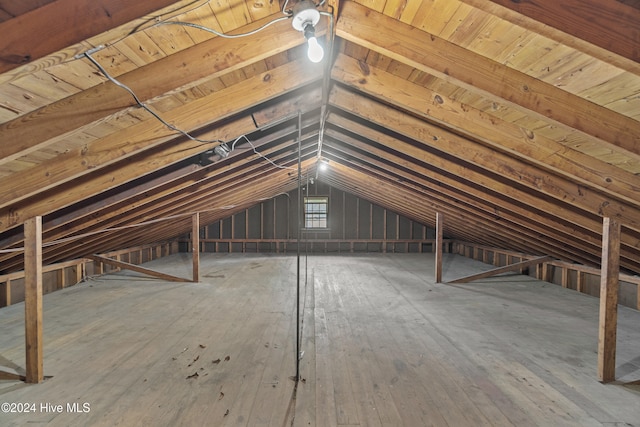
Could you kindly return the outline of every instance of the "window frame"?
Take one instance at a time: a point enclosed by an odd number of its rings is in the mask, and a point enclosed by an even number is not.
[[[329,196],[320,196],[316,195],[314,196],[304,196],[303,202],[304,230],[312,230],[316,231],[329,229]],[[310,205],[319,207],[319,209],[310,211],[309,208]],[[316,218],[310,218],[310,216],[316,216]],[[322,210],[322,206],[324,206],[324,210]],[[323,221],[325,225],[321,225]]]

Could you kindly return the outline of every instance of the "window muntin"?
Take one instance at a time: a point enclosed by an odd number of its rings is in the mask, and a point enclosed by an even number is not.
[[[328,197],[324,196],[311,196],[304,198],[304,227],[307,229],[324,229],[328,228]]]

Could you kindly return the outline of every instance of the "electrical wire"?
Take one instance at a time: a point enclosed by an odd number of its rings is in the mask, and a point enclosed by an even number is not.
[[[208,32],[212,33],[220,37],[232,39],[237,38],[249,36],[255,34],[264,29],[278,22],[283,21],[289,19],[289,15],[284,17],[280,17],[266,23],[262,26],[254,30],[245,33],[233,34],[228,34],[220,32],[211,28],[207,27],[197,24],[188,22],[176,21],[169,21],[159,22],[153,26],[176,25],[194,28]]]
[[[292,10],[288,10],[287,12],[286,8],[288,4],[289,0],[285,0],[285,3],[283,4],[282,11],[283,14],[290,16],[294,13],[293,12]]]
[[[127,91],[134,99],[139,106],[149,113],[167,127],[172,130],[181,134],[194,141],[204,143],[214,143],[216,142],[223,143],[224,141],[217,139],[209,140],[201,139],[194,137],[187,132],[180,129],[166,121],[139,99],[132,89],[112,76],[93,58],[89,52],[85,52],[83,56],[90,60],[108,80]]]
[[[257,150],[253,144],[246,135],[241,135],[232,143],[231,150],[232,152],[235,148],[235,144],[241,139],[244,138],[251,147],[254,153],[261,157],[277,168],[282,169],[296,170],[296,168],[292,167],[282,166],[275,163],[271,160],[259,152]]]
[[[216,143],[225,144],[225,141],[218,139],[201,139],[193,136],[189,133],[169,123],[138,98],[134,91],[126,85],[110,75],[102,65],[91,56],[94,51],[101,47],[98,47],[81,54],[85,57],[90,60],[109,81],[128,92],[133,98],[138,106],[142,108],[168,128],[196,142],[207,144]],[[248,137],[244,134],[237,138],[232,144],[231,151],[235,150],[235,145],[240,139],[244,138],[252,148],[253,152],[270,163],[273,166],[280,169],[295,169],[291,167],[280,166],[258,151]]]
[[[96,51],[106,47],[114,46],[129,37],[140,32],[151,28],[161,21],[161,15],[157,15],[149,18],[134,27],[127,33],[119,38],[104,45],[96,46],[89,51]],[[187,5],[175,8],[164,15],[171,15],[164,20],[172,19],[179,15],[172,16],[179,12],[179,14],[186,14],[194,11],[209,4],[212,0],[206,0],[201,4],[186,10],[181,10],[190,5],[197,3],[197,1],[194,1]],[[80,59],[84,57],[84,53],[80,53],[67,60],[60,63],[61,64],[65,64]],[[144,26],[153,21],[155,24],[146,27]]]
[[[109,81],[128,92],[133,98],[138,106],[146,111],[168,128],[173,131],[182,135],[193,141],[208,144],[214,143],[225,144],[225,141],[218,139],[201,139],[193,136],[188,132],[183,130],[168,122],[138,98],[134,91],[126,85],[110,75],[100,63],[92,57],[92,54],[105,47],[103,46],[97,46],[81,54],[76,55],[75,59],[85,57],[98,68],[98,69]],[[278,22],[286,20],[292,17],[292,11],[286,11],[289,0],[286,0],[283,6],[282,11],[286,16],[273,19],[256,29],[245,33],[235,34],[226,34],[205,26],[188,22],[176,21],[163,21],[157,23],[151,27],[166,25],[177,25],[189,27],[209,32],[224,38],[239,38],[253,35]],[[254,153],[266,160],[275,167],[281,169],[296,169],[291,167],[280,166],[259,152],[246,135],[241,135],[232,144],[231,151],[233,151],[237,142],[243,138],[248,142]],[[207,1],[187,11],[188,12],[199,8],[208,4],[211,0],[205,0]],[[141,24],[129,33],[127,36],[137,32],[143,24]],[[316,7],[323,5],[326,0],[322,0]]]

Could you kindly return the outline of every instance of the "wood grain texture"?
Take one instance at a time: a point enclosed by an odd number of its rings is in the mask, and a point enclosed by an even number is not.
[[[599,330],[598,351],[598,378],[605,383],[615,380],[616,364],[616,342],[618,323],[619,264],[620,252],[620,241],[621,223],[606,216],[603,221],[602,256],[602,270],[600,288]]]
[[[44,352],[43,329],[43,298],[42,255],[42,217],[37,216],[26,221],[24,225],[25,231],[25,247],[24,251],[25,263],[25,292],[24,315],[25,322],[26,383],[41,383],[44,379],[44,367],[43,356]]]
[[[565,0],[561,2],[550,0],[515,1],[511,0],[490,0],[495,3],[538,21],[625,57],[640,63],[640,10],[619,1],[605,1]]]
[[[532,259],[518,262],[494,269],[485,272],[473,274],[473,275],[463,277],[449,281],[450,284],[463,283],[468,283],[475,280],[491,277],[502,273],[518,271],[522,271],[522,268],[527,267],[536,266],[554,258],[545,255],[544,257],[539,257]],[[566,287],[566,281],[564,287]]]
[[[429,425],[484,426],[599,426],[606,422],[632,425],[638,417],[637,397],[629,387],[603,385],[594,380],[597,361],[592,348],[597,328],[597,300],[523,276],[495,278],[482,285],[447,286],[434,283],[433,254],[380,254],[365,256],[309,256],[309,279],[305,302],[303,383],[292,401],[293,383],[287,378],[296,372],[293,358],[295,257],[279,255],[202,255],[202,284],[148,281],[124,272],[112,274],[46,296],[45,315],[50,321],[47,336],[48,371],[54,376],[37,387],[15,387],[15,382],[2,381],[0,388],[6,401],[51,401],[65,404],[67,395],[91,403],[91,412],[52,414],[0,414],[0,422],[8,427],[37,423],[49,426],[92,425],[137,425],[304,426],[366,425],[370,426]],[[621,327],[628,339],[620,343],[619,359],[630,365],[619,381],[632,381],[638,369],[633,361],[638,352],[637,310],[620,310]],[[21,356],[21,328],[13,323],[22,316],[21,306],[0,309],[0,318],[6,326],[0,338],[0,346],[7,361]],[[444,254],[444,280],[491,267],[453,254]],[[186,253],[149,262],[146,267],[188,275],[192,263]]]
[[[640,157],[637,136],[640,132],[640,122],[626,117],[541,81],[472,52],[444,39],[391,19],[372,10],[354,3],[345,3],[336,30],[339,36],[415,68],[456,84],[466,89],[489,97],[499,103],[504,102],[528,114],[533,114],[544,120],[550,119],[562,126],[573,128],[612,146]],[[597,114],[603,121],[594,120]],[[496,74],[502,78],[495,79]]]
[[[210,80],[246,66],[255,61],[282,52],[303,42],[298,35],[291,31],[282,31],[284,23],[272,26],[260,33],[249,43],[244,39],[231,39],[215,38],[178,53],[138,68],[118,77],[119,81],[132,89],[143,103],[178,89],[195,86],[195,82],[205,78]],[[67,97],[2,125],[0,129],[2,140],[8,143],[0,145],[0,163],[10,161],[50,143],[52,138],[109,116],[125,109],[136,106],[135,101],[129,93],[111,82],[105,83]],[[250,31],[258,25],[254,24],[240,30]],[[260,47],[268,43],[271,48],[265,50]],[[103,61],[98,55],[94,55],[99,63]]]
[[[99,33],[133,20],[174,3],[174,0],[157,0],[141,3],[132,3],[125,0],[57,0],[0,24],[0,33],[4,34],[0,42],[0,73],[42,57],[73,44],[78,43]]]

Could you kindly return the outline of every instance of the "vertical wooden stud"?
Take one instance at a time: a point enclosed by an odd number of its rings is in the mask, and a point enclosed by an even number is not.
[[[81,262],[77,264],[76,269],[76,280],[75,284],[79,284],[86,275],[85,272],[85,262]]]
[[[359,214],[360,210],[360,205],[359,198],[356,198],[356,236],[355,234],[356,239],[359,239],[360,237],[360,218]]]
[[[444,218],[442,213],[436,213],[436,232],[435,255],[435,279],[436,283],[441,283],[442,279],[442,264],[443,248],[442,250],[443,242],[443,225]]]
[[[57,278],[56,289],[64,289],[66,286],[66,281],[65,268],[61,268],[56,272]]]
[[[576,274],[576,290],[581,293],[584,292],[583,287],[584,289],[585,273],[581,271],[577,271]]]
[[[199,213],[195,213],[192,217],[192,245],[193,275],[192,282],[199,282],[200,251],[200,246],[199,231],[200,227],[199,222]]]
[[[382,252],[385,253],[387,252],[388,243],[387,242],[387,229],[386,231],[387,225],[387,211],[384,207],[383,210],[383,222],[382,227],[383,235],[383,239],[381,244],[382,248]]]
[[[546,281],[550,281],[550,265],[547,263],[543,263],[542,266],[542,271],[541,280]]]
[[[11,281],[12,280],[8,279],[4,283],[0,283],[0,307],[3,307],[11,305]]]
[[[600,381],[607,382],[615,380],[615,363],[616,349],[618,293],[620,242],[620,223],[613,219],[606,217],[603,220],[602,261],[600,289],[599,333],[598,350],[598,376]]]
[[[43,381],[43,327],[42,304],[43,284],[42,273],[42,218],[39,216],[26,220],[24,226],[25,245],[24,254],[25,278],[25,329],[26,351],[26,383],[39,383]]]

